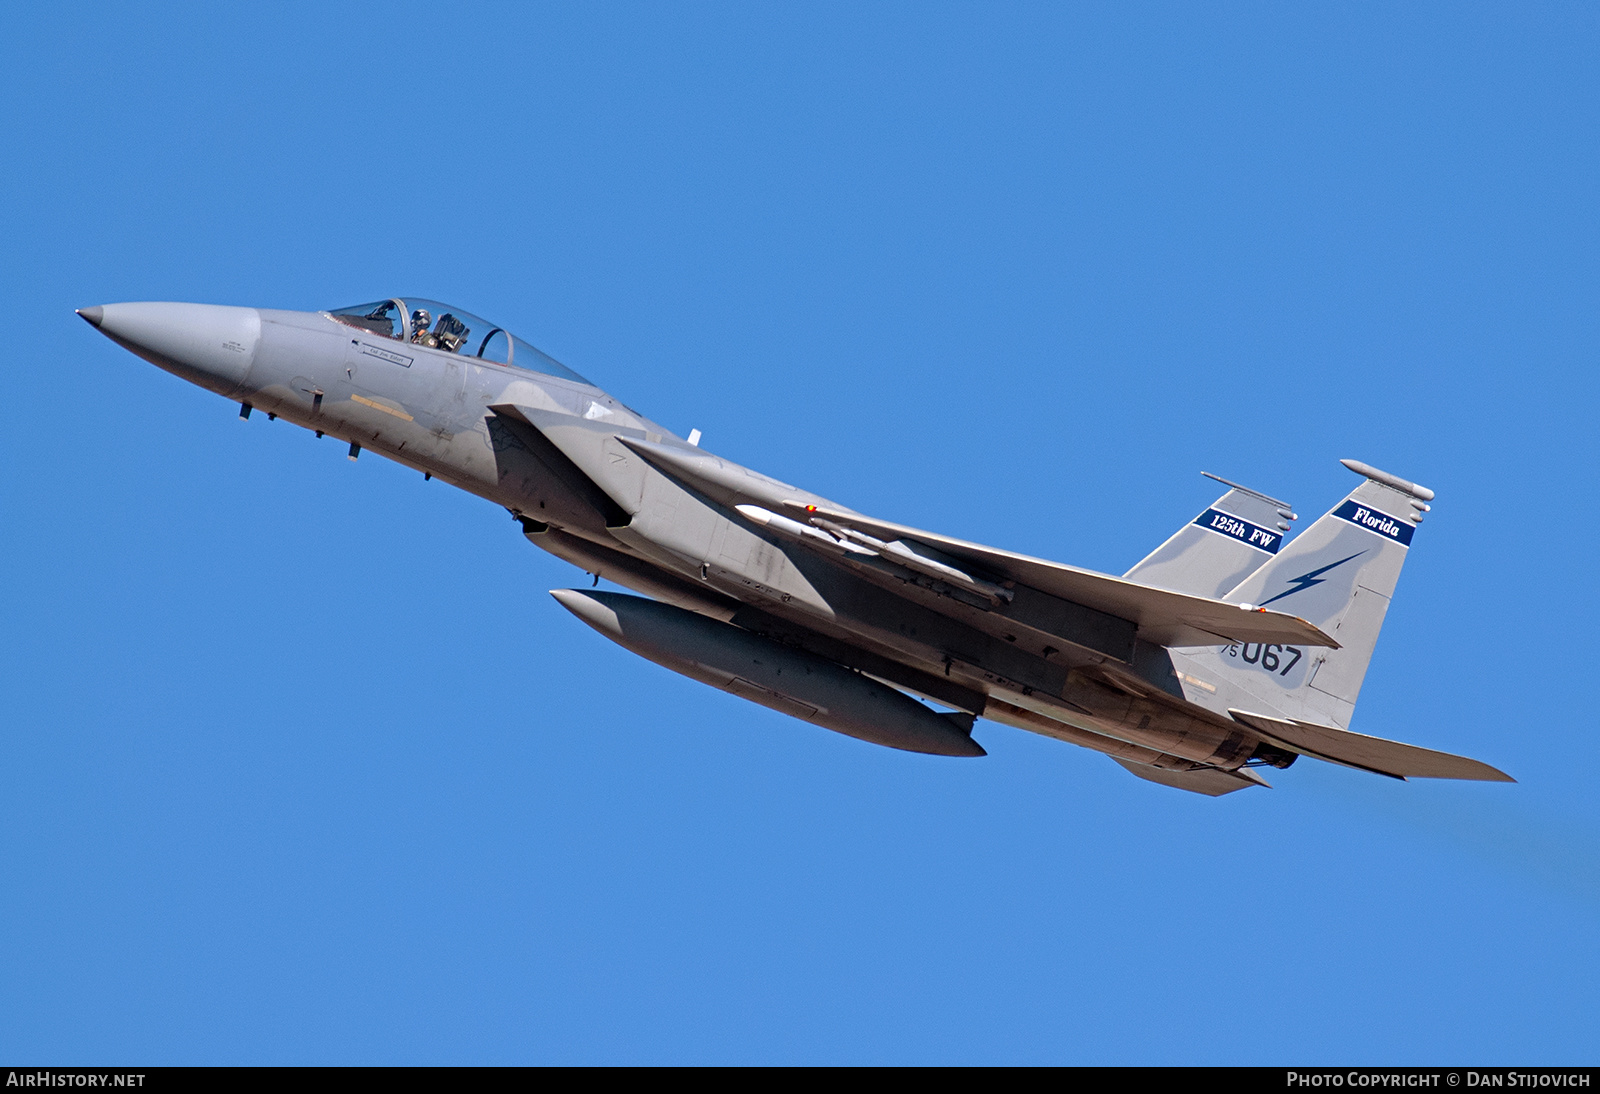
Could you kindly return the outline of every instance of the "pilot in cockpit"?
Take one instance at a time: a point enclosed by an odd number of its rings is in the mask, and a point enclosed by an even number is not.
[[[430,332],[429,327],[431,320],[430,313],[424,309],[416,309],[412,315],[412,343],[453,353],[459,351],[469,333],[469,328],[452,314],[441,315],[435,328]]]

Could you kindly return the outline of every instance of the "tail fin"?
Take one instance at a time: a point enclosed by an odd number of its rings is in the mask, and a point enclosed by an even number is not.
[[[1124,575],[1128,579],[1176,591],[1218,598],[1238,585],[1278,553],[1295,515],[1288,504],[1207,473],[1203,474],[1230,487],[1229,491]]]
[[[1347,727],[1413,535],[1434,492],[1356,461],[1344,460],[1344,465],[1366,479],[1337,506],[1311,525],[1269,563],[1246,578],[1222,599],[1293,613],[1314,624],[1341,643],[1333,650],[1251,644],[1187,651],[1184,656],[1206,675],[1220,674],[1233,687],[1260,698],[1288,717]]]

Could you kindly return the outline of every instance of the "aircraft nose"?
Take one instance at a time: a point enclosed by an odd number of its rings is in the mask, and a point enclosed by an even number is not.
[[[78,310],[78,314],[114,341],[164,369],[227,397],[239,392],[251,367],[261,334],[260,311],[250,308],[167,302],[111,303]]]

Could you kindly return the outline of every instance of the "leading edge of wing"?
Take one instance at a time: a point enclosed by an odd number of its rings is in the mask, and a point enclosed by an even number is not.
[[[1088,570],[978,544],[842,510],[787,499],[781,505],[802,517],[819,517],[881,538],[914,540],[1010,580],[1137,624],[1140,637],[1166,646],[1202,646],[1228,642],[1259,642],[1339,648],[1339,643],[1311,623],[1290,614],[1167,590]]]

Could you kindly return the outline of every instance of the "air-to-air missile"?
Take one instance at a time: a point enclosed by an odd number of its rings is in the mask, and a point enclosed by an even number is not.
[[[1433,491],[1351,459],[1342,462],[1361,479],[1355,490],[1291,541],[1292,506],[1234,482],[1201,514],[1119,578],[876,519],[703,451],[698,430],[680,438],[500,326],[446,305],[407,296],[314,313],[178,303],[126,303],[84,308],[78,314],[115,342],[169,372],[256,411],[347,442],[352,460],[370,450],[508,509],[530,542],[589,573],[644,595],[574,588],[552,592],[559,603],[603,636],[669,669],[785,714],[878,745],[945,756],[984,756],[972,730],[979,717],[1104,752],[1141,779],[1214,796],[1265,783],[1261,768],[1286,768],[1303,755],[1384,775],[1511,781],[1480,761],[1352,732],[1354,705],[1403,563]]]

